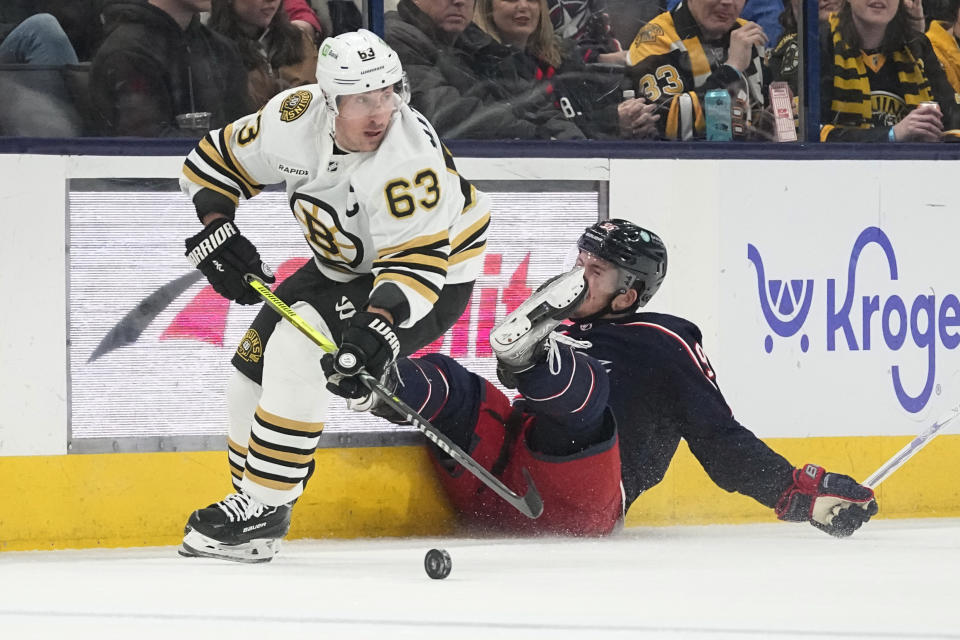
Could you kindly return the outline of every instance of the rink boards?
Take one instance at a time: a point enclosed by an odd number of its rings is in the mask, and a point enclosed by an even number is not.
[[[186,519],[192,511],[229,493],[226,455],[222,452],[173,452],[21,457],[0,457],[0,501],[6,508],[0,520],[0,550],[178,545]],[[442,493],[423,446],[318,450],[316,473],[295,508],[290,538],[339,538],[449,535],[455,531],[455,519]],[[627,515],[626,526],[763,522],[775,522],[772,511],[741,495],[728,493],[713,485],[683,443],[663,482],[640,497]],[[960,517],[960,492],[955,481],[956,460],[960,458],[960,435],[941,435],[876,490],[883,518]],[[796,464],[812,461],[863,479],[910,439],[901,436],[836,438],[770,438],[766,442]]]
[[[917,151],[917,157],[871,160],[825,157],[710,159],[619,157],[472,157],[460,150],[457,167],[470,179],[504,183],[504,190],[533,196],[549,191],[570,196],[573,225],[528,216],[494,247],[485,282],[476,290],[470,318],[442,346],[478,369],[490,366],[482,341],[484,329],[505,312],[511,295],[535,286],[565,261],[557,247],[579,234],[585,210],[572,201],[593,190],[598,213],[630,218],[657,231],[668,243],[669,276],[649,309],[683,315],[698,323],[722,388],[737,418],[796,464],[812,461],[862,479],[960,399],[960,284],[953,255],[959,224],[954,159]],[[107,243],[81,234],[84,211],[95,211],[99,202],[77,194],[75,181],[114,178],[141,180],[174,178],[181,157],[1,156],[0,176],[7,230],[0,238],[0,270],[9,286],[0,325],[0,502],[17,506],[0,519],[0,549],[168,544],[175,542],[188,513],[229,491],[221,431],[217,388],[197,397],[211,362],[219,372],[246,320],[230,311],[220,335],[190,334],[198,325],[176,321],[203,293],[203,282],[189,282],[135,345],[125,344],[92,358],[108,333],[156,287],[145,268],[182,251],[181,212],[170,209],[159,231],[136,235],[166,211],[153,192],[151,209],[133,196],[103,209],[128,225]],[[334,442],[318,452],[317,473],[297,509],[293,537],[420,535],[449,531],[454,521],[413,433],[353,432],[356,417],[338,417],[327,424]],[[662,485],[642,496],[626,519],[628,524],[770,521],[773,514],[746,498],[727,494],[713,486],[686,450],[681,451]],[[960,496],[949,476],[960,445],[953,426],[879,489],[882,514],[889,517],[960,516]],[[166,430],[137,434],[123,425],[161,423]],[[125,299],[138,279],[145,289]],[[509,207],[532,206],[518,195]],[[290,218],[276,221],[276,227],[293,228]]]

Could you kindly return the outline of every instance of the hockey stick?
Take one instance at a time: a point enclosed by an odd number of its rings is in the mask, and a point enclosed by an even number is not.
[[[957,405],[917,436],[907,445],[882,465],[861,484],[866,487],[874,489],[900,467],[925,446],[948,424],[960,415],[960,405]]]
[[[515,493],[418,413],[402,401],[377,379],[362,369],[358,375],[362,382],[385,403],[422,433],[439,448],[464,467],[498,495],[523,514],[532,519],[538,518],[543,510],[543,502],[527,469],[523,467],[522,472],[528,488],[525,496]],[[279,298],[261,281],[251,274],[245,276],[248,283],[271,308],[327,353],[334,353],[337,349],[337,345],[311,325]]]

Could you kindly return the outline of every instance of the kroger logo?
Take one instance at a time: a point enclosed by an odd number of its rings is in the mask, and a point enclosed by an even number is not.
[[[852,351],[886,348],[894,354],[910,344],[926,351],[927,368],[920,392],[913,396],[905,387],[917,388],[918,383],[904,384],[899,365],[893,364],[891,368],[894,391],[902,407],[913,414],[926,407],[934,388],[938,348],[953,350],[960,344],[960,301],[956,295],[948,294],[938,303],[936,295],[922,292],[909,301],[898,295],[884,296],[875,292],[857,290],[856,275],[861,254],[868,245],[878,245],[886,259],[888,275],[891,281],[899,280],[899,268],[893,246],[888,236],[878,227],[867,227],[857,238],[851,251],[845,281],[834,278],[826,278],[825,293],[824,343],[828,353],[843,348]],[[817,325],[807,322],[817,288],[813,279],[767,279],[759,249],[748,243],[747,256],[756,269],[760,305],[767,324],[774,334],[786,339],[798,335],[801,351],[806,352],[812,347],[811,336]],[[765,352],[773,352],[774,336],[767,335],[764,341]]]

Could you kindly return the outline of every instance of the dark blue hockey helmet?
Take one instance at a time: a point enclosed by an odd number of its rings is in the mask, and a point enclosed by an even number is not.
[[[654,233],[629,221],[621,219],[612,219],[599,222],[587,228],[578,241],[578,248],[590,253],[617,266],[621,273],[621,292],[626,292],[630,287],[638,290],[638,306],[644,306],[658,290],[665,277],[667,269],[667,251],[661,238]]]

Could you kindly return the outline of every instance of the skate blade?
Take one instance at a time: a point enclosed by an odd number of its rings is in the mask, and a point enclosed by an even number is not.
[[[505,346],[512,344],[531,331],[534,325],[549,317],[552,320],[563,320],[578,306],[585,294],[586,284],[573,291],[560,288],[555,290],[544,292],[539,291],[514,311],[513,316],[500,324],[491,331],[491,339]],[[571,272],[562,275],[558,278],[582,277],[583,269],[578,268],[575,275]],[[529,305],[529,309],[523,310],[524,304]],[[544,286],[550,285],[553,281],[549,281]]]
[[[242,563],[261,563],[270,562],[279,550],[281,539],[256,539],[246,543],[231,545],[223,544],[192,529],[185,536],[178,550],[178,554],[185,557],[201,557],[218,559]]]

